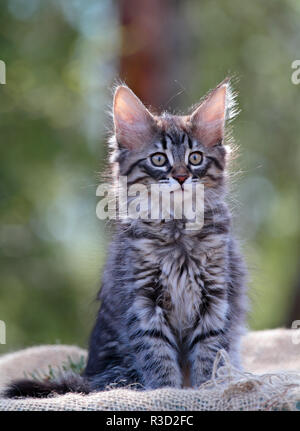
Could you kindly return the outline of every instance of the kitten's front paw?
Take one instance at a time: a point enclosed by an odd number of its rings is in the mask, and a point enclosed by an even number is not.
[[[211,379],[208,377],[200,376],[196,379],[192,379],[191,386],[194,389],[199,389],[201,385],[205,383]]]

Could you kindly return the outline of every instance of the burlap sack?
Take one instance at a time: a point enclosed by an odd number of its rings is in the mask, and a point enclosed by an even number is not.
[[[167,388],[151,391],[136,391],[128,389],[114,389],[87,395],[75,394],[69,394],[43,399],[16,399],[12,400],[0,398],[0,410],[81,410],[106,410],[110,411],[131,410],[193,410],[300,410],[300,330],[291,330],[279,329],[267,331],[253,332],[244,337],[242,345],[243,364],[246,371],[241,372],[233,368],[229,362],[225,352],[219,352],[216,361],[212,379],[197,390],[192,389],[180,390]],[[6,384],[11,378],[23,377],[25,371],[43,370],[47,371],[49,363],[54,367],[60,364],[70,356],[75,361],[87,353],[75,346],[43,346],[28,349],[0,357],[0,386]],[[217,370],[217,363],[223,358],[225,365]]]

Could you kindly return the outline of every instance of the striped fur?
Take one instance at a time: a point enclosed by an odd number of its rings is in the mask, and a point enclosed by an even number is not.
[[[226,349],[235,365],[239,366],[239,340],[243,332],[247,301],[244,280],[244,266],[232,234],[229,212],[224,201],[226,189],[226,153],[222,135],[211,145],[207,145],[199,139],[199,134],[191,122],[191,116],[182,117],[165,114],[155,118],[156,126],[145,145],[137,144],[134,151],[118,139],[112,139],[114,172],[128,176],[128,184],[150,184],[170,181],[174,167],[183,166],[188,170],[189,177],[205,184],[205,216],[203,228],[199,231],[186,231],[182,220],[158,221],[126,220],[116,226],[116,231],[110,249],[99,298],[101,303],[98,319],[91,338],[89,359],[86,373],[96,389],[104,388],[108,383],[126,384],[139,383],[145,388],[151,389],[165,386],[180,387],[186,385],[197,387],[211,376],[212,366],[217,350]],[[167,163],[162,169],[151,165],[149,155],[159,151],[167,156]],[[193,151],[201,151],[204,159],[200,166],[193,166],[188,163],[188,154]],[[229,100],[227,106],[233,106]]]
[[[115,95],[115,135],[111,142],[113,149],[112,159],[114,181],[121,175],[127,175],[128,184],[150,184],[171,181],[177,168],[184,169],[190,179],[205,185],[204,227],[200,230],[187,231],[182,220],[125,220],[116,223],[116,230],[110,246],[99,297],[101,304],[97,319],[91,335],[87,367],[84,375],[92,390],[102,390],[109,385],[131,385],[138,388],[153,389],[167,386],[179,388],[186,386],[196,387],[210,378],[214,359],[219,349],[225,349],[235,365],[239,367],[239,341],[243,332],[247,301],[244,279],[245,272],[243,263],[232,234],[230,215],[225,203],[226,181],[226,160],[224,124],[229,115],[228,109],[233,105],[231,100],[224,101],[224,113],[218,111],[214,100],[229,82],[225,81],[210,94],[190,116],[180,117],[165,113],[161,116],[152,116],[125,86],[115,92],[122,92],[122,112],[118,112],[118,101]],[[156,152],[164,153],[168,159],[164,167],[157,167],[152,164],[150,156]],[[201,164],[194,166],[189,163],[189,153],[200,150],[203,158]],[[207,120],[213,117],[213,121],[208,125]],[[134,111],[124,113],[128,107]]]

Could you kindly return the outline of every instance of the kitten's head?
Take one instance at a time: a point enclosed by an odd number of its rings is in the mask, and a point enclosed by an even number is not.
[[[152,114],[127,86],[120,86],[116,88],[114,97],[113,112],[115,134],[112,140],[113,152],[112,159],[117,169],[115,173],[127,177],[128,186],[138,183],[147,185],[155,183],[174,184],[183,189],[189,184],[198,182],[204,184],[204,194],[210,200],[216,200],[223,195],[226,159],[225,140],[225,121],[234,115],[234,100],[230,87],[229,78],[222,82],[203,99],[189,115],[181,116],[164,113],[160,116]]]

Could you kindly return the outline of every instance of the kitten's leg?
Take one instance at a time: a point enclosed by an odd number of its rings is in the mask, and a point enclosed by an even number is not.
[[[230,330],[232,316],[230,316],[231,311],[229,305],[230,298],[229,295],[229,266],[227,250],[227,244],[228,240],[226,234],[216,234],[212,233],[205,236],[201,239],[203,248],[207,243],[207,248],[206,261],[201,270],[195,277],[201,290],[201,299],[199,305],[198,317],[194,323],[194,327],[189,336],[187,341],[188,361],[190,366],[192,386],[196,387],[211,378],[214,361],[217,353],[221,349],[230,350],[231,339]]]
[[[202,302],[199,309],[199,317],[189,338],[188,345],[188,355],[191,371],[191,383],[193,387],[197,387],[202,383],[211,378],[214,361],[217,353],[221,348],[229,352],[230,344],[229,330],[230,322],[228,314],[229,309],[226,284],[225,281],[223,285],[211,283],[210,286],[203,286]]]
[[[188,354],[191,371],[191,380],[192,386],[198,386],[202,383],[211,378],[213,364],[217,353],[221,348],[229,352],[230,344],[229,328],[230,322],[227,285],[224,275],[225,271],[221,264],[219,267],[213,266],[209,273],[210,263],[208,260],[206,270],[202,275],[202,298],[199,307],[199,315],[197,321],[195,322],[194,329],[190,335],[188,345]],[[219,263],[223,261],[219,260]]]
[[[136,362],[136,366],[141,378],[143,386],[147,389],[152,389],[164,387],[182,387],[182,377],[180,367],[178,361],[178,350],[176,340],[165,319],[163,309],[154,303],[150,303],[149,298],[137,297],[128,314],[127,324],[129,341]]]
[[[190,344],[189,360],[191,371],[191,383],[192,387],[199,387],[203,383],[211,378],[212,376],[213,365],[216,357],[217,352],[221,349],[228,349],[228,344],[225,333],[223,329],[219,329],[217,330],[212,330],[206,333],[198,332],[198,335],[194,335]]]

